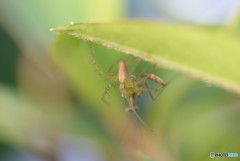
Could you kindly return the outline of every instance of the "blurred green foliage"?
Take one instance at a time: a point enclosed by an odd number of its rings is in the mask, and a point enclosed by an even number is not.
[[[0,41],[1,43],[0,54],[1,52],[0,57],[0,73],[1,77],[0,78],[0,82],[15,87],[17,86],[17,62],[19,55],[19,51],[17,47],[7,33],[1,28],[0,29]],[[6,54],[2,54],[4,53],[8,53]]]

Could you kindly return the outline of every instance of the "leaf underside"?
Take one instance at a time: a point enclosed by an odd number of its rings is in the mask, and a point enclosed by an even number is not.
[[[124,21],[126,22],[104,23],[79,23],[57,28],[51,29],[53,31],[57,31],[83,40],[87,40],[104,46],[110,49],[137,56],[147,61],[153,62],[162,67],[182,72],[201,79],[208,83],[220,86],[240,94],[240,71],[238,73],[240,56],[240,39],[237,35],[225,28],[210,27],[190,26],[152,22],[132,21]]]

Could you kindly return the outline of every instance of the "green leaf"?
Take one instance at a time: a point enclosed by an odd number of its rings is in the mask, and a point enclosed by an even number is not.
[[[66,34],[80,39],[92,41],[97,44],[100,44],[110,49],[140,57],[148,61],[156,63],[160,66],[170,69],[180,71],[203,80],[208,83],[217,85],[238,93],[240,93],[240,74],[238,70],[240,67],[239,59],[240,61],[240,38],[232,32],[226,28],[191,26],[182,26],[174,24],[159,23],[153,22],[144,22],[137,21],[133,22],[100,23],[80,23],[57,28],[51,30]]]

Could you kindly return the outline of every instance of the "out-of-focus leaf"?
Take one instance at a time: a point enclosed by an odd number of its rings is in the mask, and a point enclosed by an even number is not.
[[[239,63],[240,57],[239,53],[240,49],[239,42],[240,44],[240,37],[227,30],[226,28],[213,28],[186,26],[181,26],[174,24],[170,24],[147,22],[117,22],[113,23],[81,23],[53,29],[52,30],[85,40],[88,40],[114,50],[137,56],[149,61],[155,62],[160,66],[184,72],[193,76],[198,77],[206,81],[232,90],[236,92],[240,93],[240,75],[238,71],[240,67]]]
[[[0,82],[2,83],[9,84],[13,86],[16,86],[16,72],[18,56],[19,56],[18,53],[19,52],[17,47],[16,46],[13,41],[5,31],[0,27],[0,40],[1,44],[0,53]]]

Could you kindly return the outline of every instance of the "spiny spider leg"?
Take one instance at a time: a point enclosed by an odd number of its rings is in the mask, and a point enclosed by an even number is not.
[[[95,47],[93,43],[93,42],[90,41],[90,42],[92,46],[92,51],[93,59],[93,63],[98,71],[99,71],[100,75],[104,78],[107,77],[105,75],[100,68],[96,62],[95,57]]]
[[[139,58],[138,58],[134,60],[133,61],[131,57],[130,60],[129,60],[126,62],[124,63],[128,64],[125,66],[129,67],[127,69],[128,76],[130,76],[136,69],[137,64],[142,60]],[[120,62],[120,61],[125,59],[128,55],[126,55],[121,59],[117,61]],[[119,74],[117,72],[119,72],[118,70],[116,73],[113,74]]]
[[[166,83],[159,77],[151,73],[141,73],[137,79],[137,84],[142,85],[140,84],[145,84],[146,88],[144,88],[144,90],[149,92],[149,94],[154,101],[159,95],[158,93],[158,96],[154,96],[152,92],[152,91],[156,91],[163,90],[166,85]],[[148,79],[149,79],[156,82],[157,83],[163,87],[157,88],[151,88],[150,84],[148,83]],[[153,68],[152,67],[151,72],[155,67],[154,65]]]
[[[164,83],[163,87],[157,89],[149,90],[148,90],[150,97],[151,95],[152,100],[156,100],[156,99],[162,92],[163,91],[165,85]],[[152,89],[147,79],[146,78],[145,84],[148,89]],[[154,64],[148,73],[149,74],[151,74],[156,67],[156,64]],[[157,90],[162,90],[161,92],[159,92],[155,97],[152,92],[153,91],[159,91]]]
[[[117,74],[118,74],[117,72],[111,75],[110,72],[113,68],[118,63],[122,60],[126,58],[129,55],[126,55],[122,58],[112,63],[106,74],[102,71],[96,62],[95,51],[95,47],[93,43],[93,42],[90,41],[90,42],[92,46],[92,47],[93,63],[100,74],[103,78],[107,80],[116,81],[117,79]],[[134,61],[132,62],[131,60],[129,64],[132,66],[128,68],[131,70],[129,70],[130,72],[129,71],[130,74],[134,72],[137,64],[142,60],[139,58]]]
[[[152,92],[153,91],[148,91],[149,95],[151,96],[152,100],[155,100],[156,99]],[[147,88],[151,88],[147,80],[146,80],[145,84]]]
[[[156,100],[163,91],[164,90],[166,86],[164,87],[159,88],[155,89],[152,89],[150,86],[149,82],[146,80],[145,84],[147,88],[147,92],[148,90],[150,97],[151,95],[152,100]],[[154,96],[152,92],[153,91],[158,91],[161,90],[158,94]]]
[[[128,67],[128,73],[130,76],[133,72],[134,74],[134,72],[136,69],[137,65],[141,60],[142,59],[138,58],[136,60],[128,62],[129,65],[127,65]]]
[[[156,100],[160,95],[166,88],[167,84],[169,85],[174,78],[177,77],[177,72],[167,83],[160,88],[155,89],[151,88],[151,87],[148,81],[146,80],[145,84],[148,89],[152,89],[153,90],[148,90],[148,91],[150,95],[153,100]],[[158,94],[154,96],[152,92],[150,91],[158,91],[158,89],[161,90]]]
[[[153,74],[147,74],[147,78],[150,79],[163,86],[163,87],[166,86],[166,83],[159,77]]]
[[[122,56],[124,57],[112,63],[107,72],[106,75],[110,75],[110,74],[111,70],[115,67],[113,66],[116,66],[121,60],[125,60],[125,58],[129,55],[124,55],[126,56]],[[130,67],[131,70],[133,68],[130,66],[131,64],[132,65],[132,66],[137,64],[140,60],[137,60],[137,63],[135,59],[135,61],[129,60],[131,62],[127,62],[128,65],[129,63],[130,65],[129,65]],[[111,74],[112,75],[117,75],[118,73],[118,71],[114,72],[116,73]],[[135,69],[134,67],[133,72]]]
[[[110,106],[110,103],[105,100],[105,97],[107,93],[111,87],[117,87],[120,85],[118,84],[108,84],[108,85],[105,90],[102,96],[102,101],[108,105]]]
[[[118,64],[121,60],[125,59],[128,55],[125,55],[124,57],[112,63],[110,67],[107,72],[107,74],[110,74],[110,72],[113,68],[114,66]],[[117,75],[117,73],[119,71],[115,71],[117,72],[113,74],[113,75]]]
[[[154,64],[148,73],[148,74],[152,73],[155,68],[156,68],[156,64]]]
[[[133,101],[130,100],[133,99],[135,100],[135,94],[131,96],[126,98],[130,106],[131,110],[135,115],[140,122],[145,126],[148,128],[149,128],[150,131],[153,131],[141,118],[136,111],[134,107]]]
[[[160,93],[155,96],[153,94],[151,90],[148,90],[149,95],[151,96],[152,100],[156,100],[156,99],[162,92],[163,91],[160,92],[158,92]],[[148,73],[148,74],[152,73],[156,66],[156,64],[154,64]],[[145,83],[145,84],[147,88],[151,89],[151,87],[147,79]],[[160,88],[160,90],[164,89],[162,88]]]
[[[92,46],[93,61],[93,63],[100,74],[104,79],[113,81],[117,81],[118,78],[117,75],[109,75],[109,73],[111,69],[108,70],[107,74],[104,74],[104,73],[100,68],[96,62],[95,55],[95,48],[94,44],[90,41],[90,42]],[[113,65],[112,64],[110,68],[113,68],[114,64]]]

